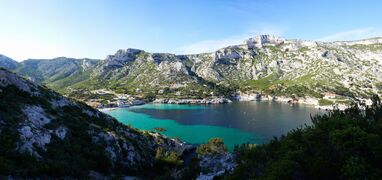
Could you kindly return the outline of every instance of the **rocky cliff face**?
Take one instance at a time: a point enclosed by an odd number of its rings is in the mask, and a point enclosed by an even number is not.
[[[290,95],[302,92],[309,96],[318,96],[323,92],[333,91],[348,96],[367,96],[373,93],[381,93],[381,86],[382,76],[380,72],[382,65],[382,46],[380,38],[356,41],[344,42],[335,42],[331,43],[297,40],[286,40],[274,36],[264,35],[247,40],[241,45],[232,46],[220,49],[213,53],[183,56],[170,56],[160,63],[167,65],[158,72],[172,71],[174,76],[176,74],[186,77],[183,82],[191,81],[187,77],[216,83],[231,86],[239,87],[240,90],[249,91],[253,90],[271,93],[278,93],[284,95]],[[168,76],[164,76],[163,79],[169,79],[173,83],[179,83],[181,79],[172,79]],[[151,81],[150,84],[156,85],[160,82]],[[160,73],[155,73],[155,76],[160,77]],[[162,66],[156,65],[156,69]],[[183,69],[188,69],[188,72]]]
[[[187,146],[183,143],[177,140],[165,138],[159,134],[140,131],[126,126],[107,115],[91,108],[81,103],[70,100],[44,87],[35,84],[0,67],[0,175],[9,175],[17,177],[84,177],[95,174],[102,175],[136,175],[140,176],[144,173],[150,173],[142,170],[153,168],[157,149],[159,148],[182,155]]]
[[[381,93],[381,86],[382,77],[380,71],[382,64],[382,49],[381,38],[357,41],[345,42],[336,42],[330,43],[296,40],[286,40],[271,36],[260,36],[247,40],[244,44],[223,48],[211,54],[187,56],[191,62],[193,71],[199,76],[203,78],[217,83],[221,83],[229,85],[236,85],[242,90],[268,91],[268,93],[279,93],[283,95],[290,95],[298,91],[302,90],[309,95],[318,94],[322,92],[333,91],[341,94],[359,96],[366,96],[373,93]]]
[[[146,91],[155,92],[160,89],[169,88],[177,90],[204,91],[212,90],[218,86],[246,92],[259,92],[278,95],[319,96],[324,92],[334,92],[341,95],[349,96],[366,97],[372,94],[382,94],[382,88],[382,47],[382,38],[375,38],[356,41],[336,42],[320,42],[300,40],[289,40],[269,35],[261,35],[244,41],[243,44],[231,46],[220,49],[215,52],[192,55],[179,55],[160,53],[149,53],[142,50],[132,49],[121,50],[102,61],[95,62],[85,70],[76,66],[76,72],[80,70],[82,74],[69,71],[64,71],[60,68],[50,68],[57,70],[52,73],[45,73],[41,76],[37,73],[25,73],[21,70],[15,71],[31,77],[36,77],[49,86],[62,92],[65,88],[74,89],[91,89],[106,88],[134,91],[138,88]],[[65,86],[56,86],[62,82],[65,82]],[[25,68],[30,67],[25,61]],[[55,74],[66,74],[60,77]]]

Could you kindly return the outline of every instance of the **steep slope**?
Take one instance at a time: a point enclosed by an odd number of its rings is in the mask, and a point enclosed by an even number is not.
[[[150,171],[156,164],[156,155],[158,150],[168,152],[173,152],[180,157],[187,146],[176,140],[165,138],[158,134],[140,131],[123,125],[107,115],[78,102],[72,101],[46,88],[35,84],[12,73],[0,67],[0,175],[10,175],[14,177],[82,177],[108,175],[118,176],[129,175],[150,177],[156,171]],[[162,167],[156,167],[159,171]]]
[[[1,67],[12,70],[17,68],[19,65],[20,64],[16,61],[6,56],[0,54],[0,67]]]

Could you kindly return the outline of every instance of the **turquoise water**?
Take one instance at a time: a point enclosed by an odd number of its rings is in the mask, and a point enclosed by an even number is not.
[[[305,124],[310,124],[309,115],[316,112],[313,108],[304,106],[291,106],[287,104],[276,103],[252,102],[238,102],[236,103],[217,105],[187,105],[165,104],[149,104],[127,108],[117,109],[106,112],[124,124],[143,130],[152,130],[159,127],[166,129],[163,134],[169,137],[178,138],[192,144],[199,144],[207,142],[209,138],[218,137],[222,138],[230,151],[236,144],[249,143],[253,143],[260,144],[266,142],[274,136],[278,136],[292,129]]]

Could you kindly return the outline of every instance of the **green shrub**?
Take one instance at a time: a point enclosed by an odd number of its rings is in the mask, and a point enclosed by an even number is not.
[[[208,143],[200,145],[197,149],[196,152],[197,152],[199,156],[208,155],[221,154],[227,152],[227,149],[224,143],[223,139],[219,138],[211,138],[208,142]]]
[[[177,153],[172,151],[167,151],[163,148],[158,148],[156,152],[155,159],[160,163],[166,165],[175,166],[179,166],[183,164],[183,161]]]

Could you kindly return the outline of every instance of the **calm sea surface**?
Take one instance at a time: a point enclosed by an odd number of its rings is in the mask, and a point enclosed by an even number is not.
[[[198,144],[207,142],[209,138],[218,137],[222,137],[229,150],[232,150],[235,144],[250,143],[254,143],[259,144],[267,142],[275,136],[279,136],[288,132],[289,130],[306,125],[311,125],[310,115],[315,115],[318,111],[311,106],[305,105],[290,105],[285,103],[252,101],[250,102],[236,102],[227,104],[211,105],[186,105],[164,104],[149,104],[107,111],[104,111],[125,124],[143,130],[152,130],[159,127],[165,129],[163,134],[170,137],[177,137],[189,143]]]

